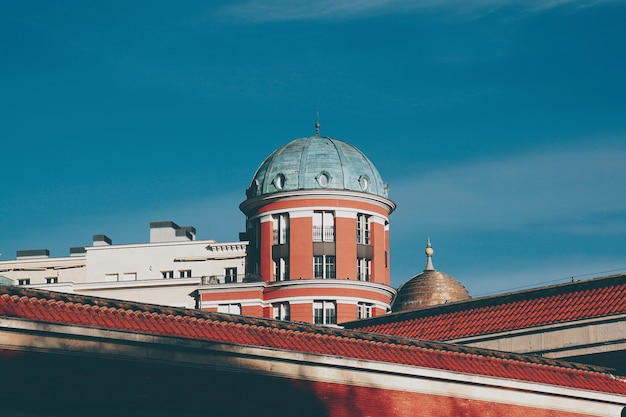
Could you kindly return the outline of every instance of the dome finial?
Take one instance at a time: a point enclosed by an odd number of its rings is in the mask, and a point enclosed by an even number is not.
[[[425,268],[424,271],[433,271],[435,270],[432,262],[432,256],[434,252],[432,248],[430,240],[430,236],[428,236],[427,246],[425,252],[427,256],[427,263]]]
[[[316,131],[315,135],[316,137],[320,137],[320,129],[319,116],[319,112],[320,111],[316,112],[316,120],[315,127]]]

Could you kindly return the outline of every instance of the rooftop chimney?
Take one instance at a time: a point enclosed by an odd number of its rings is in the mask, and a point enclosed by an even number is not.
[[[103,234],[95,234],[97,235],[93,235],[93,246],[108,246],[112,245],[112,240],[107,236]]]

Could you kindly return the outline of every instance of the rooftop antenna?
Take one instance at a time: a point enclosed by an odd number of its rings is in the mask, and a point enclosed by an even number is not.
[[[320,111],[316,112],[316,120],[315,127],[316,131],[315,135],[316,137],[320,137],[320,129],[319,116],[319,112]]]

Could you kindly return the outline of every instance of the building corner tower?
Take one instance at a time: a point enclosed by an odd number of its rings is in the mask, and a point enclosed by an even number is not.
[[[245,240],[249,241],[246,269],[247,277],[256,277],[263,285],[264,316],[268,317],[330,325],[362,318],[381,315],[389,311],[395,291],[390,285],[389,244],[389,216],[396,206],[388,197],[388,188],[375,167],[365,155],[355,147],[343,141],[319,135],[319,124],[316,124],[316,136],[297,139],[275,150],[261,164],[255,173],[240,208],[246,216]]]

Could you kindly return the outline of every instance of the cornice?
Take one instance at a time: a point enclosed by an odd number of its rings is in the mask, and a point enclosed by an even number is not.
[[[395,210],[396,205],[392,200],[376,195],[367,193],[345,190],[332,190],[300,190],[280,192],[256,197],[245,200],[239,206],[240,210],[248,216],[256,214],[258,209],[268,204],[280,201],[294,201],[313,198],[334,200],[341,199],[363,202],[374,204],[384,209],[390,214]]]

